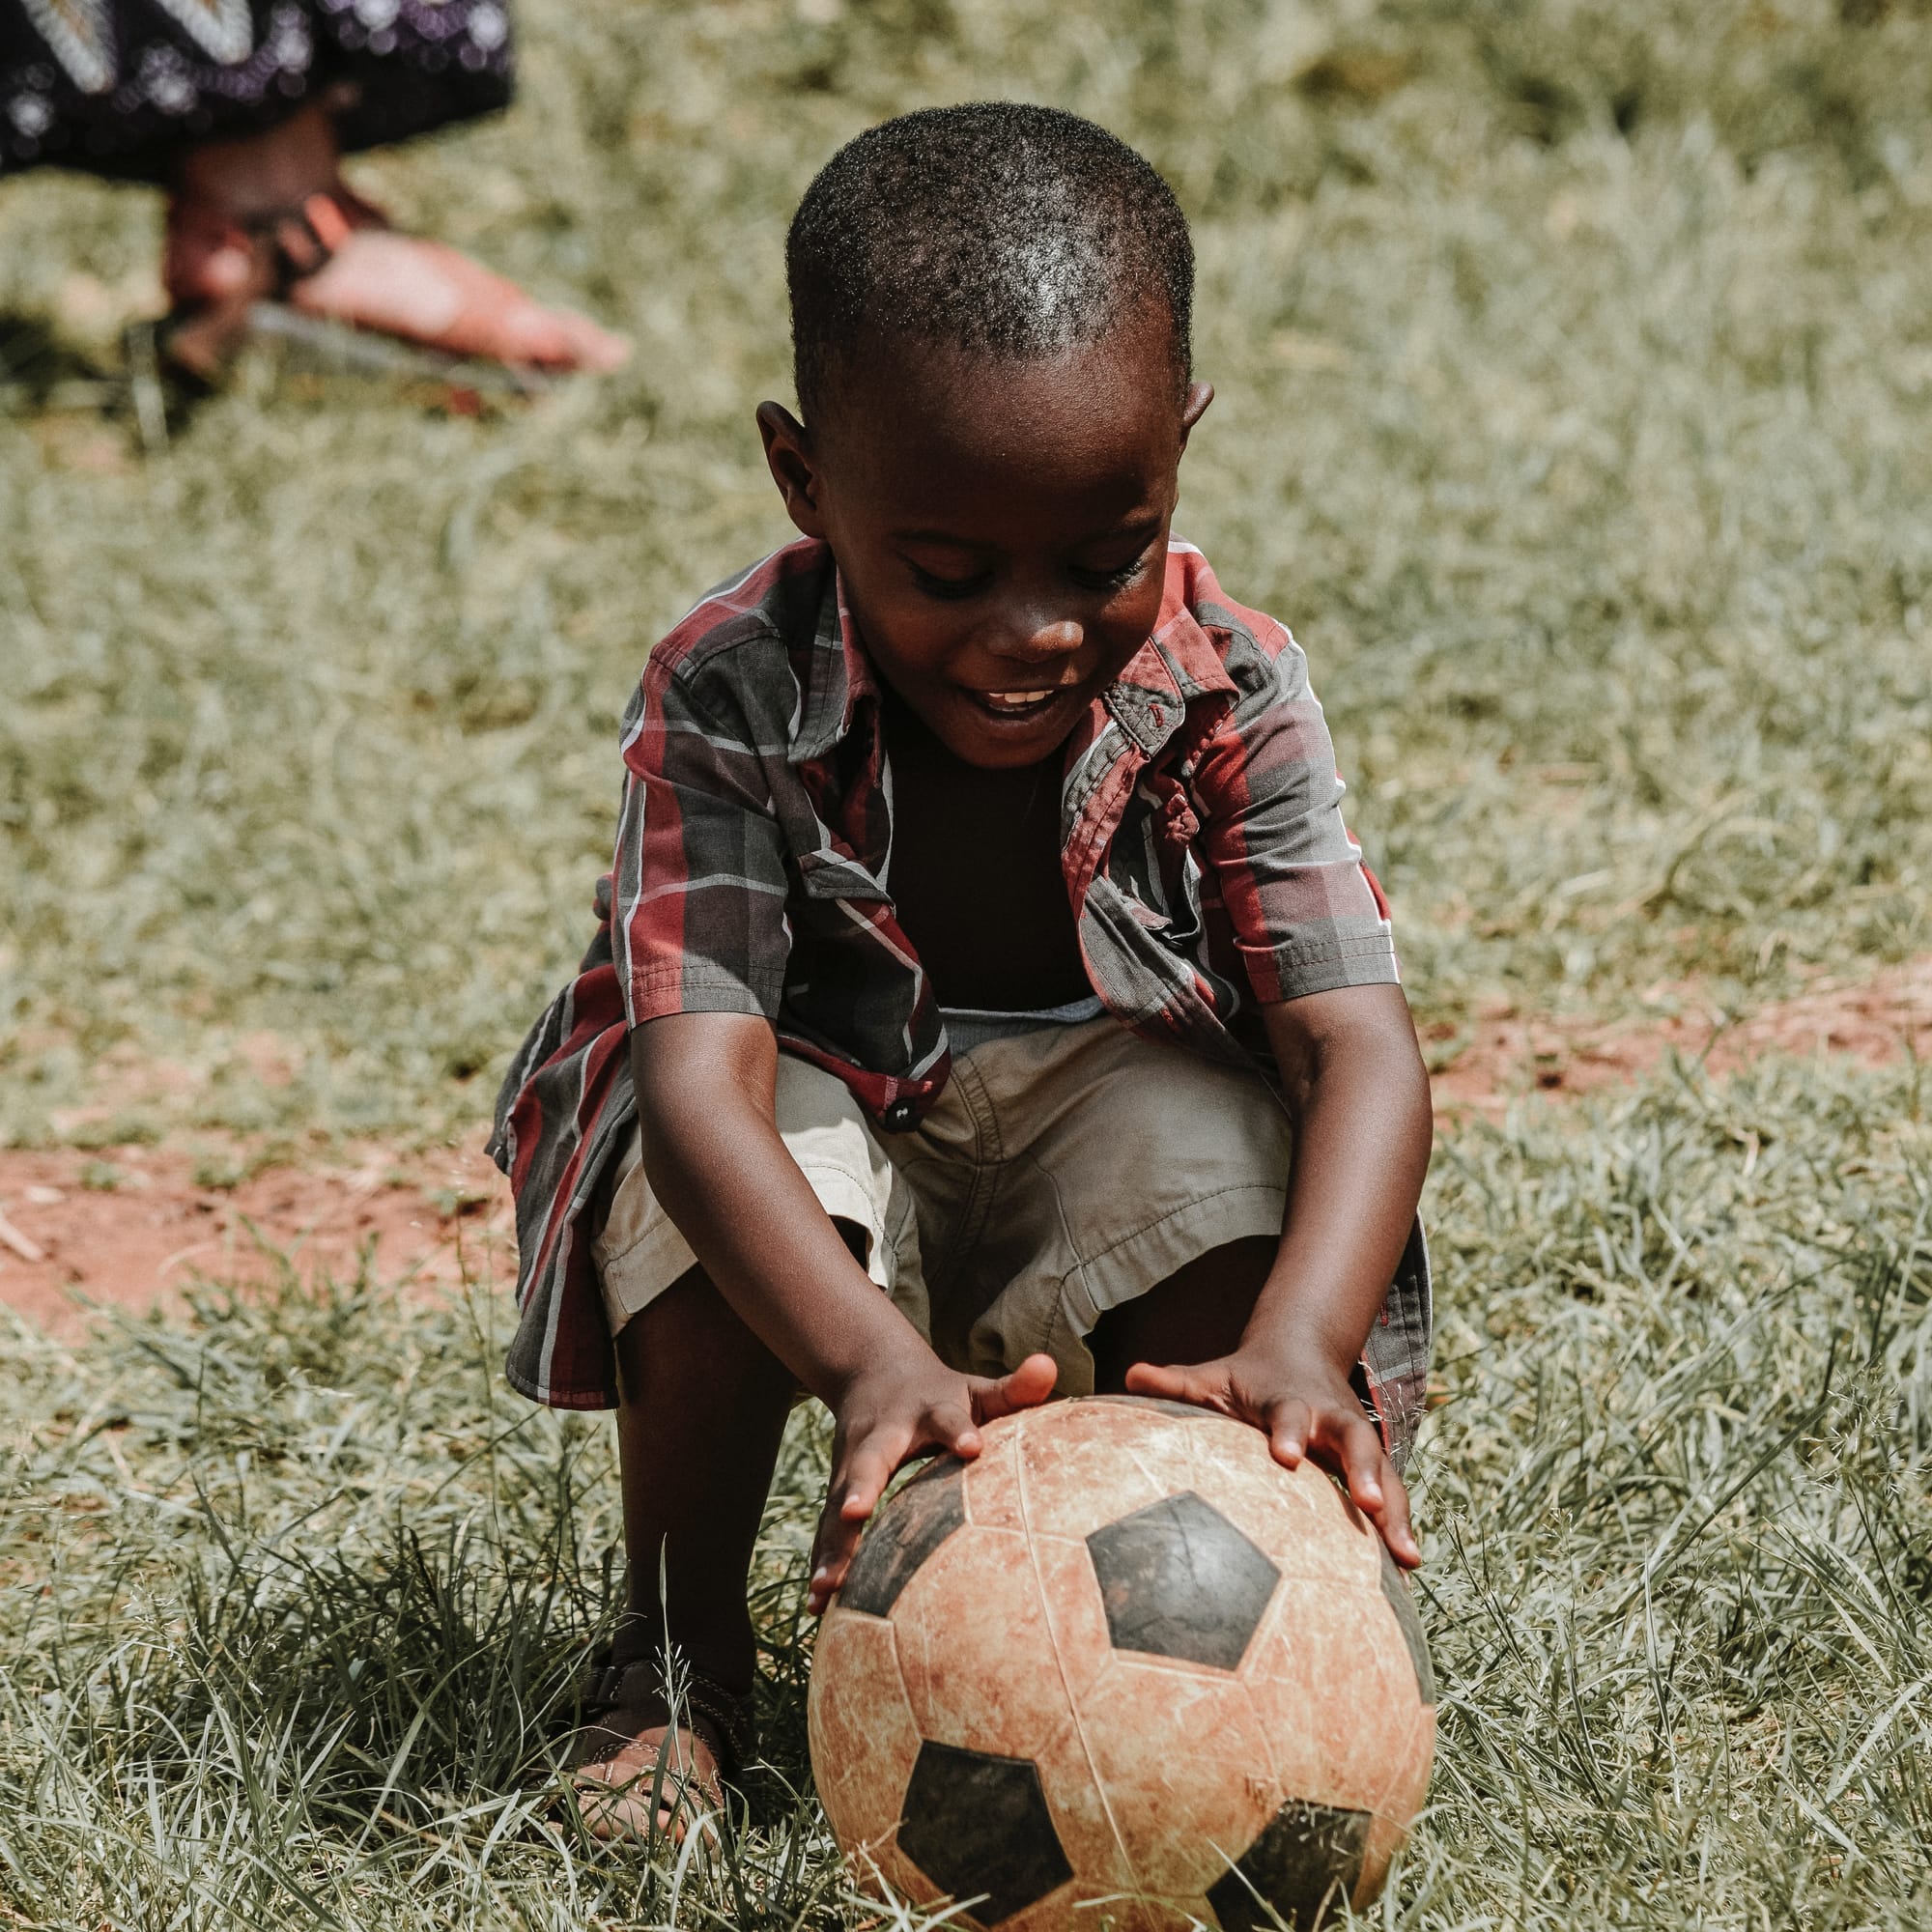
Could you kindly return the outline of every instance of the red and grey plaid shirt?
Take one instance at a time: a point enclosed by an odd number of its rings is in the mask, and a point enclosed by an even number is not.
[[[801,540],[711,593],[651,653],[622,726],[626,778],[613,869],[598,886],[599,929],[579,972],[525,1041],[502,1086],[492,1151],[516,1192],[522,1317],[506,1368],[520,1391],[557,1407],[601,1407],[614,1403],[613,1352],[591,1258],[591,1208],[636,1116],[627,1053],[628,1028],[675,1011],[726,1011],[766,1017],[783,1048],[837,1072],[883,1132],[915,1126],[948,1079],[952,1060],[935,997],[886,890],[892,812],[874,671],[859,641],[828,548]],[[1137,1034],[1238,1065],[1266,1065],[1258,1004],[1398,979],[1387,907],[1339,811],[1344,788],[1301,651],[1282,625],[1226,600],[1199,551],[1172,544],[1157,627],[1067,742],[1062,789],[1063,863],[1090,982],[1110,1012]],[[1393,1446],[1406,1450],[1426,1374],[1430,1286],[1418,1230],[1363,1360],[1369,1387]]]

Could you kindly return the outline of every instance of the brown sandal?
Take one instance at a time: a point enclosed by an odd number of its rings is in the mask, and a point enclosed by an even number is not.
[[[597,1837],[667,1835],[678,1841],[689,1825],[724,1809],[726,1789],[734,1785],[756,1753],[757,1736],[752,1697],[734,1695],[704,1675],[686,1671],[667,1690],[663,1659],[656,1655],[618,1661],[622,1635],[583,1687],[583,1723],[563,1745],[560,1762],[585,1828]],[[643,1733],[658,1729],[668,1733],[651,1760],[623,1781],[585,1776],[589,1766],[614,1765],[625,1752],[638,1749]],[[700,1776],[682,1739],[688,1735],[710,1752],[716,1771]],[[651,1822],[643,1826],[634,1813],[647,1809]]]
[[[153,332],[156,355],[200,386],[213,387],[251,335],[271,340],[318,371],[339,371],[452,384],[455,390],[540,395],[558,373],[612,371],[628,357],[629,344],[570,310],[546,308],[513,283],[445,244],[396,230],[382,212],[338,183],[289,205],[242,216],[205,202],[176,200],[169,209],[166,280],[177,306]],[[343,303],[340,287],[329,296],[331,264],[350,238],[370,230],[359,270],[363,298],[381,290],[371,308]],[[234,291],[199,293],[191,265],[224,253],[244,264]]]
[[[230,296],[179,303],[156,328],[156,351],[174,368],[204,385],[213,385],[225,373],[259,322],[256,312],[264,304],[281,306],[293,285],[322,270],[355,230],[391,226],[380,210],[340,185],[307,195],[298,205],[245,217],[216,213],[200,204],[173,202],[167,213],[167,252],[190,245],[211,253],[227,248],[247,253],[251,270],[244,283]]]

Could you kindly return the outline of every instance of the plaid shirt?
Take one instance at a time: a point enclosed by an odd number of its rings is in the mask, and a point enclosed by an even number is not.
[[[625,784],[613,870],[598,886],[599,929],[578,974],[526,1038],[502,1086],[492,1151],[516,1192],[522,1317],[506,1368],[520,1391],[557,1407],[606,1407],[615,1401],[613,1352],[590,1254],[592,1207],[636,1117],[627,1048],[628,1028],[671,1012],[721,1011],[766,1017],[783,1049],[836,1071],[883,1132],[915,1127],[947,1080],[952,1060],[933,989],[901,930],[886,884],[893,817],[875,681],[825,546],[801,540],[714,591],[652,651],[622,727]],[[1339,812],[1344,788],[1301,651],[1282,625],[1226,600],[1200,552],[1173,543],[1157,627],[1067,742],[1062,788],[1063,863],[1089,978],[1108,1010],[1134,1033],[1241,1065],[1268,1067],[1259,1004],[1398,979],[1387,907]],[[1429,1273],[1418,1229],[1364,1356],[1365,1378],[1393,1447],[1406,1451],[1422,1395],[1429,1335]]]

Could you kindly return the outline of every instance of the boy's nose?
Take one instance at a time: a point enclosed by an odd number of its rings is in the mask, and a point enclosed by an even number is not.
[[[997,634],[986,641],[997,656],[1030,669],[1054,668],[1079,651],[1084,641],[1084,629],[1077,621],[1031,612],[1015,612]]]

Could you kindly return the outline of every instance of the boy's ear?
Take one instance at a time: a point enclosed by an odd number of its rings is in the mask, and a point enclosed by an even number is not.
[[[808,537],[822,539],[827,535],[820,505],[821,480],[812,450],[810,431],[781,405],[767,400],[756,410],[756,419],[769,469],[794,526]]]
[[[1197,381],[1189,384],[1183,398],[1180,438],[1183,451],[1191,431],[1205,413],[1213,400],[1214,392],[1211,384]]]

